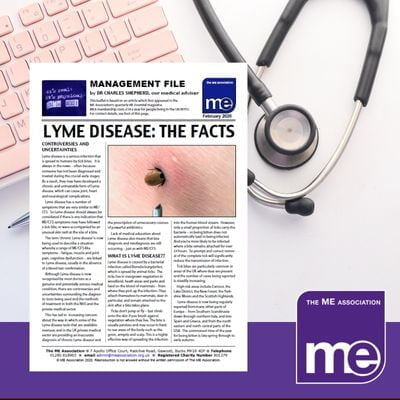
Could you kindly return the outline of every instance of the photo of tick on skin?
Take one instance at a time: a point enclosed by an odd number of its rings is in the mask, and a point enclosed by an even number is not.
[[[235,146],[116,146],[108,146],[108,217],[235,217]]]

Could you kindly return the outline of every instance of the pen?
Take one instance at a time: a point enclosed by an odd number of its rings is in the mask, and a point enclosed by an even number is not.
[[[19,226],[25,225],[29,223],[29,212],[27,212],[17,219],[11,223],[8,227],[9,229],[12,228]]]
[[[160,203],[159,205],[155,207],[152,211],[152,216],[155,217],[162,217],[162,210],[163,212],[162,207]]]

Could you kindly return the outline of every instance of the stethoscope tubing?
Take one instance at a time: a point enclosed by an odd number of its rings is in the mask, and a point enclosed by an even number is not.
[[[257,180],[253,172],[248,169],[248,191],[250,196],[262,204],[277,208],[284,208],[290,214],[296,214],[304,216],[312,215],[314,208],[313,200],[305,197],[322,183],[332,171],[341,157],[354,131],[363,107],[367,105],[369,100],[384,46],[387,31],[389,11],[389,0],[364,0],[370,14],[372,27],[368,48],[358,85],[354,98],[355,103],[353,111],[344,133],[337,147],[329,160],[311,182],[302,189],[288,193],[283,193],[272,189]],[[263,110],[266,119],[279,110],[274,101],[272,94],[262,79],[262,75],[266,67],[270,67],[282,43],[302,9],[308,0],[289,0],[279,20],[266,43],[257,62],[257,69],[255,73],[248,65],[248,90],[251,97],[258,106]],[[223,27],[209,0],[193,0],[196,7],[208,31],[216,44],[228,62],[246,62]],[[278,164],[272,164],[278,167],[286,167]],[[252,102],[249,98],[248,105]]]

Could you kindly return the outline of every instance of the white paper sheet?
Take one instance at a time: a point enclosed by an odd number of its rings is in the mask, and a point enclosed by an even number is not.
[[[247,207],[246,182],[247,160],[247,70],[244,64],[106,64],[56,65],[36,64],[31,67],[31,109],[30,246],[30,371],[243,371],[247,369]]]

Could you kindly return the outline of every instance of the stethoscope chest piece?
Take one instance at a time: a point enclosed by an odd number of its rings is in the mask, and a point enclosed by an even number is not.
[[[291,169],[299,167],[311,159],[317,149],[319,139],[318,130],[312,117],[307,111],[300,107],[292,105],[286,105],[274,109],[267,117],[263,116],[259,121],[255,130],[255,142],[258,153],[265,161],[276,168],[285,169]]]

